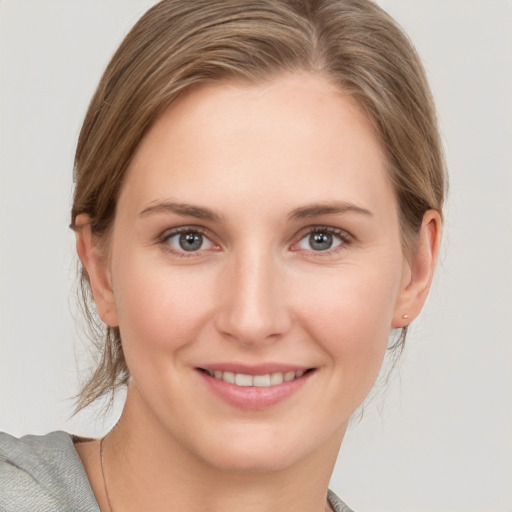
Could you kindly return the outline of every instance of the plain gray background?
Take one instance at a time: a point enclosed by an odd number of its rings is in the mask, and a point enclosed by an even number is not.
[[[402,362],[391,383],[376,387],[376,397],[367,407],[362,422],[354,422],[346,437],[331,486],[357,511],[434,512],[512,511],[512,145],[512,3],[508,0],[381,0],[381,4],[403,25],[422,55],[437,102],[451,180],[442,258],[427,308],[412,329]],[[77,358],[83,360],[83,345],[73,319],[75,262],[72,232],[67,229],[72,187],[72,158],[81,120],[103,68],[126,31],[153,2],[149,0],[5,0],[0,3],[1,28],[0,97],[0,429],[18,435],[62,429],[82,434],[100,435],[110,427],[116,416],[99,421],[92,410],[69,420],[73,404],[67,399],[77,391]]]

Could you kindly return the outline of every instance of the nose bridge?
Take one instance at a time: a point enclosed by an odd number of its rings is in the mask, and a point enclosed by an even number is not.
[[[217,317],[219,330],[245,344],[256,344],[274,339],[285,333],[290,328],[290,317],[287,305],[286,293],[282,286],[282,266],[275,256],[268,247],[257,247],[253,246],[237,254],[233,254],[228,266],[224,284],[224,292],[220,310]]]

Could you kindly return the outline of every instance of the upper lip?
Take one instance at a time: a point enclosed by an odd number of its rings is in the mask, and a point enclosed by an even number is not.
[[[225,363],[215,363],[202,365],[198,366],[199,369],[215,371],[230,372],[249,375],[262,375],[281,372],[284,373],[292,371],[296,372],[311,369],[311,367],[300,365],[295,365],[269,362],[271,363],[263,363],[254,365],[250,365],[233,362],[227,362]]]

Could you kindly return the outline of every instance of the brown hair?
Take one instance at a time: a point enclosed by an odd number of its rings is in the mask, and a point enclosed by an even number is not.
[[[78,141],[75,160],[75,189],[71,225],[75,230],[77,214],[88,214],[92,232],[99,237],[106,237],[113,223],[117,201],[126,171],[141,140],[156,120],[181,92],[195,84],[234,79],[256,82],[271,78],[279,73],[301,70],[322,74],[346,93],[354,96],[372,121],[387,155],[389,174],[399,207],[404,250],[410,256],[425,210],[434,209],[441,213],[446,182],[443,156],[432,98],[421,62],[407,37],[393,19],[370,0],[163,0],[148,11],[126,36],[107,67],[91,102]],[[101,326],[93,311],[87,272],[81,268],[81,287],[86,316],[100,331],[95,340],[101,354],[95,370],[78,397],[77,411],[126,382],[129,374],[123,355],[119,329]],[[395,346],[403,346],[404,330]]]

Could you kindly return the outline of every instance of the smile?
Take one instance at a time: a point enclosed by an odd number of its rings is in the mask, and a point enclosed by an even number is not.
[[[208,389],[223,401],[231,406],[241,409],[258,411],[273,406],[291,397],[304,387],[316,373],[317,368],[294,367],[278,364],[264,364],[257,366],[247,366],[235,363],[222,363],[211,366],[196,367]]]
[[[276,372],[259,375],[252,375],[227,371],[213,370],[204,370],[209,376],[227,383],[242,387],[270,387],[279,385],[285,382],[289,382],[302,377],[307,370],[280,372]]]

